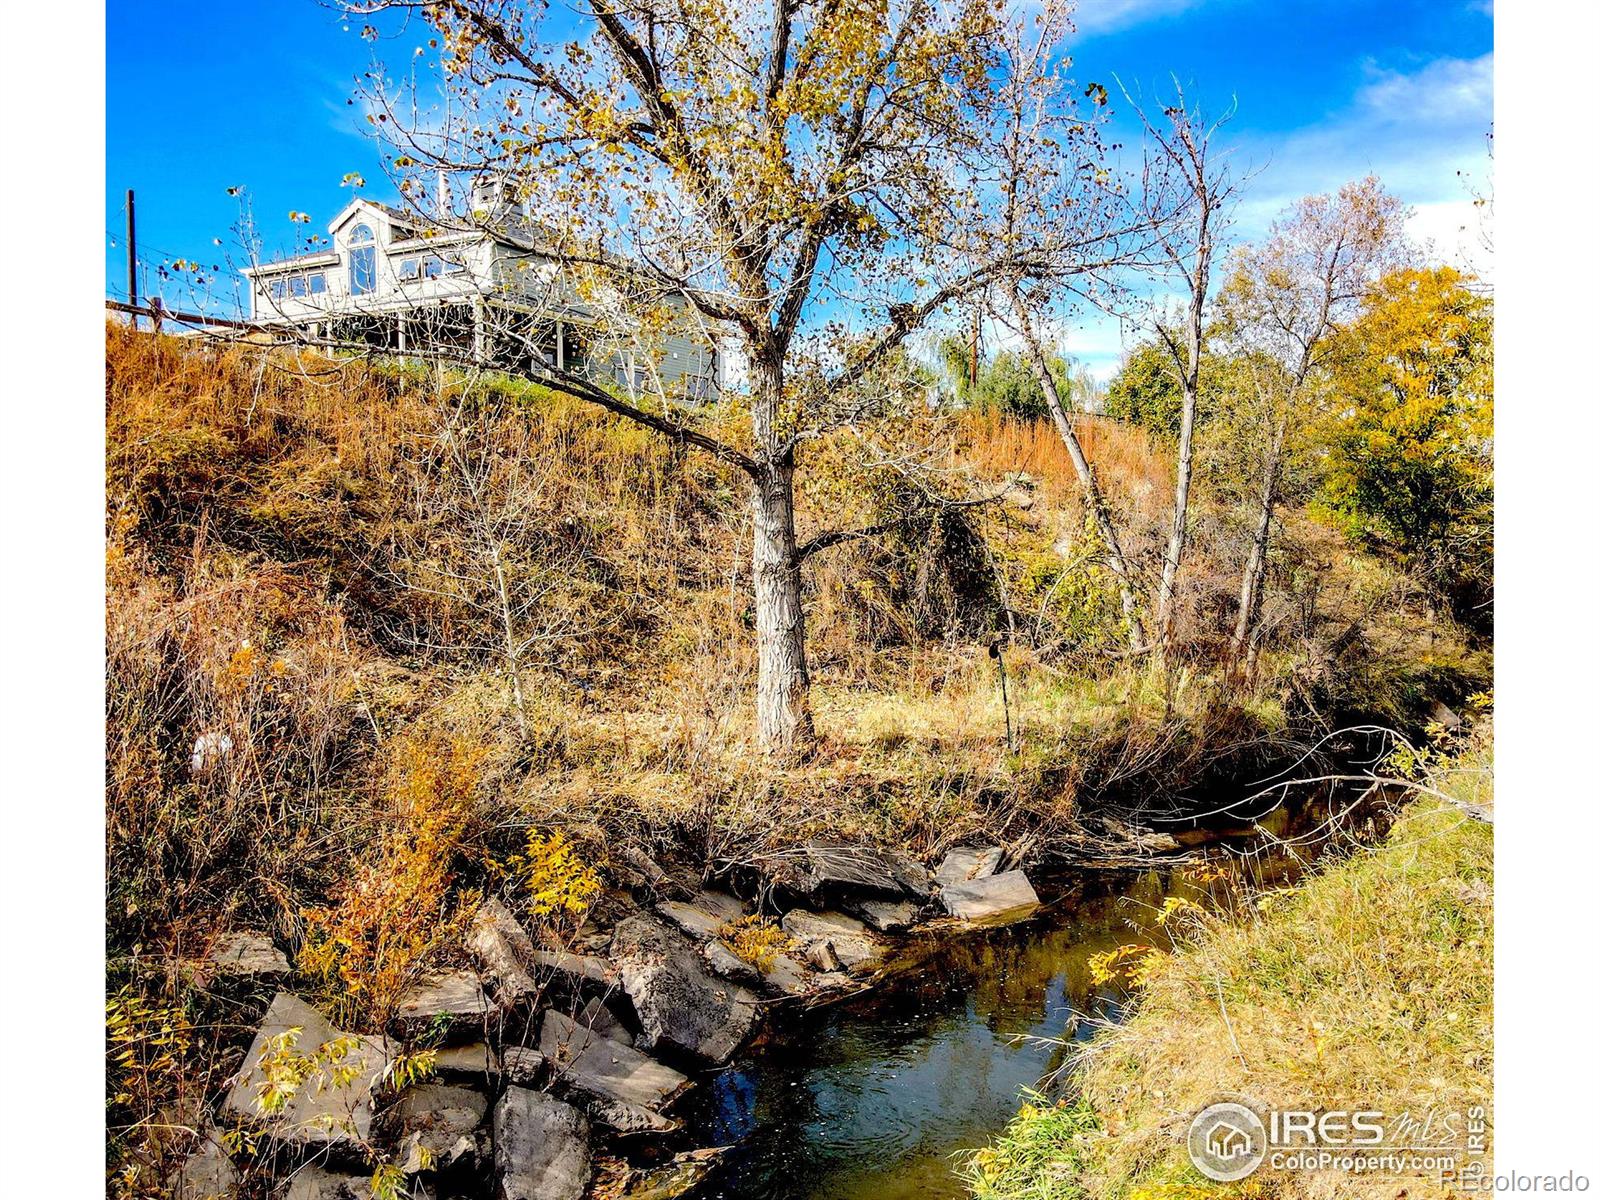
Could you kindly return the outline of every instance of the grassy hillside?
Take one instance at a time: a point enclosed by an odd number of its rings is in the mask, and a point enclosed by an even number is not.
[[[374,1014],[397,984],[448,950],[450,927],[516,854],[562,845],[611,887],[636,886],[654,861],[695,876],[825,833],[893,844],[927,856],[976,833],[1036,852],[1079,831],[1098,806],[1118,798],[1158,796],[1210,769],[1272,753],[1345,713],[1409,722],[1428,696],[1471,691],[1488,667],[1405,578],[1300,512],[1288,512],[1274,581],[1272,638],[1248,687],[1223,686],[1215,656],[1239,568],[1243,519],[1220,497],[1201,497],[1172,670],[1123,656],[1119,614],[1059,442],[1047,425],[973,414],[924,412],[807,446],[800,535],[906,517],[888,536],[847,542],[811,560],[806,585],[820,752],[799,767],[775,770],[752,754],[748,520],[741,481],[719,463],[526,383],[145,336],[107,327],[108,956],[113,1008],[141,1029],[177,1028],[181,1051],[140,1054],[113,1069],[113,1159],[139,1194],[165,1151],[151,1130],[226,1072],[215,1050],[235,1019],[178,967],[223,927],[253,925],[298,948],[335,927],[359,934],[384,972],[302,980],[300,987],[362,985]],[[1084,417],[1083,435],[1143,570],[1157,563],[1170,486],[1167,454],[1137,429]],[[914,443],[922,472],[956,496],[1015,484],[1002,504],[926,512],[885,461]],[[986,644],[1005,632],[1014,749]]]
[[[1126,1025],[1103,1034],[1091,1048],[1074,1100],[1028,1106],[999,1141],[970,1160],[969,1177],[979,1200],[1073,1200],[1077,1198],[1226,1196],[1319,1197],[1444,1197],[1457,1194],[1434,1178],[1352,1178],[1347,1172],[1275,1173],[1268,1166],[1236,1186],[1209,1183],[1188,1162],[1182,1138],[1191,1115],[1226,1092],[1248,1096],[1270,1109],[1378,1109],[1388,1113],[1462,1112],[1491,1104],[1493,995],[1493,826],[1465,818],[1459,806],[1429,797],[1414,804],[1393,826],[1383,846],[1337,864],[1298,889],[1264,895],[1242,921],[1205,921],[1184,948],[1153,961],[1137,1013]],[[1434,779],[1436,788],[1473,804],[1492,803],[1492,763],[1485,734],[1480,747]]]

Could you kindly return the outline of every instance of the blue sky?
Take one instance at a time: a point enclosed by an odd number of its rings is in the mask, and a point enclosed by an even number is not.
[[[1226,135],[1240,166],[1259,170],[1238,213],[1237,235],[1252,237],[1289,201],[1375,170],[1417,212],[1413,232],[1435,238],[1443,255],[1459,257],[1457,229],[1473,217],[1459,170],[1483,180],[1489,166],[1483,139],[1490,126],[1493,34],[1490,0],[1081,0],[1072,50],[1078,80],[1121,81],[1151,95],[1176,75],[1211,108],[1220,110],[1236,97],[1239,110]],[[356,77],[369,66],[369,45],[318,0],[166,0],[162,4],[110,0],[107,12],[107,98],[106,289],[120,298],[125,276],[121,231],[125,188],[137,189],[140,252],[149,269],[177,257],[223,268],[223,295],[231,295],[225,254],[235,246],[239,204],[227,189],[246,187],[268,252],[293,240],[289,210],[307,211],[318,231],[351,197],[340,181],[351,171],[381,183],[377,154],[350,99]],[[1124,338],[1112,323],[1087,319],[1067,332],[1069,347],[1102,374],[1116,363]],[[397,61],[423,34],[384,45]]]

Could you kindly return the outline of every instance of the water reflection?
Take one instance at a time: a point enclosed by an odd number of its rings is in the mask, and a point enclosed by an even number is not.
[[[726,1166],[706,1195],[741,1200],[926,1200],[965,1195],[953,1174],[955,1154],[984,1144],[1014,1115],[1021,1093],[1061,1066],[1070,1048],[1061,1039],[1087,1040],[1101,1021],[1119,1021],[1126,1000],[1119,986],[1093,984],[1089,958],[1129,941],[1162,942],[1163,931],[1153,918],[1167,896],[1182,896],[1215,908],[1245,885],[1277,884],[1301,869],[1295,855],[1237,864],[1229,871],[1157,872],[1093,877],[1025,924],[965,937],[922,958],[870,996],[790,1022],[780,1036],[695,1090],[681,1111],[700,1144],[733,1144]]]

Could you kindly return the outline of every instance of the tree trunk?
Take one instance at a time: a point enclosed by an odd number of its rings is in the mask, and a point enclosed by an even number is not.
[[[1131,572],[1124,556],[1109,509],[1059,394],[1054,377],[1049,370],[1042,348],[1024,310],[1020,296],[1014,287],[1009,294],[1027,350],[1028,360],[1045,398],[1057,431],[1068,451],[1092,517],[1106,549],[1107,562],[1118,582],[1122,611],[1125,618],[1130,647],[1137,651],[1146,645]]]
[[[1172,523],[1165,554],[1157,604],[1155,636],[1162,654],[1166,653],[1171,636],[1177,576],[1186,545],[1187,519],[1193,460],[1193,437],[1198,395],[1198,379],[1196,370],[1193,375],[1186,375],[1178,449]],[[1198,361],[1198,337],[1191,340],[1192,353]]]
[[[809,705],[804,618],[794,522],[793,462],[770,465],[751,484],[754,525],[753,570],[756,633],[758,650],[757,727],[761,750],[782,757],[795,757],[809,749],[816,739]]]
[[[781,358],[770,346],[749,346],[752,376],[752,432],[759,453],[751,475],[753,529],[752,568],[758,662],[757,701],[757,731],[760,748],[767,755],[790,760],[801,757],[816,744],[810,705],[800,561],[795,530],[794,497],[795,458],[792,448],[784,448],[778,420],[782,393]]]
[[[1274,430],[1265,468],[1257,524],[1241,583],[1238,616],[1232,642],[1232,658],[1237,669],[1246,667],[1253,631],[1260,612],[1272,523],[1275,512],[1278,478],[1287,422],[1287,415],[1280,418]]]

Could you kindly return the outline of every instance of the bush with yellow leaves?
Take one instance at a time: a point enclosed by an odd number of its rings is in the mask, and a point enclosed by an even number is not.
[[[302,970],[325,983],[326,999],[341,1020],[380,1028],[392,1014],[402,993],[456,938],[476,907],[476,894],[452,892],[458,861],[471,833],[484,747],[459,738],[408,736],[395,742],[390,754],[387,785],[392,825],[368,859],[358,865],[331,905],[306,911],[307,933],[299,959]]]

